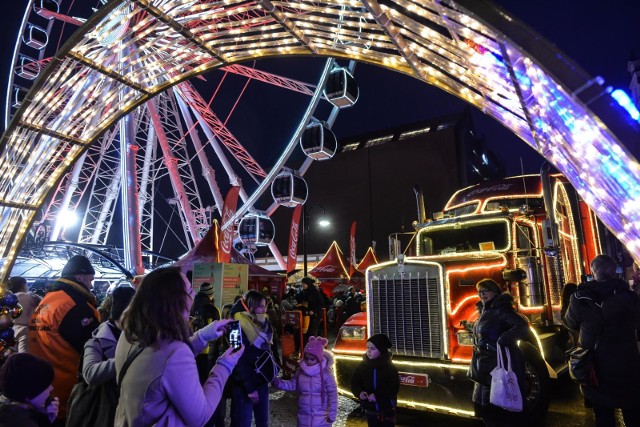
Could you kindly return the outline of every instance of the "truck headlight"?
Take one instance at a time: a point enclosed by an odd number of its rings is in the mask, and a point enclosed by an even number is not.
[[[366,327],[362,326],[343,326],[340,330],[340,338],[347,340],[364,340],[366,332]]]

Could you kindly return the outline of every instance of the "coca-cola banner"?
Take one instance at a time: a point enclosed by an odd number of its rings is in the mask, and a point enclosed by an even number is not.
[[[297,251],[299,232],[299,224],[303,205],[297,205],[293,211],[291,224],[290,231],[290,236],[288,253],[287,260],[287,273],[289,273],[295,269],[297,257]]]
[[[353,221],[351,225],[350,232],[350,241],[349,264],[349,275],[351,276],[355,273],[356,259],[356,242],[355,238],[356,232],[356,221]]]
[[[231,259],[231,248],[233,244],[233,238],[234,228],[232,224],[229,227],[221,232],[219,244],[218,262],[223,263],[229,263]],[[221,224],[225,224],[235,215],[240,187],[238,186],[233,186],[228,192],[225,198],[222,214]]]

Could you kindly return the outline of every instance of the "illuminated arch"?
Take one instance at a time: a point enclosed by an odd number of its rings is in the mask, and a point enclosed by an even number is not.
[[[26,231],[45,198],[65,172],[93,141],[131,110],[174,84],[211,69],[254,59],[278,56],[321,56],[345,58],[371,63],[411,76],[465,100],[502,123],[562,171],[607,226],[622,240],[636,259],[640,259],[640,170],[636,143],[640,138],[638,126],[616,105],[599,80],[588,75],[530,29],[484,0],[383,0],[274,1],[270,0],[113,0],[93,15],[56,55],[22,103],[0,143],[0,258],[5,259],[0,271],[0,279],[7,275]],[[127,48],[136,43],[135,56]]]

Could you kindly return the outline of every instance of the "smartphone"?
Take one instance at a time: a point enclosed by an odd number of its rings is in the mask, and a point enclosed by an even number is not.
[[[241,327],[239,321],[232,321],[227,326],[227,337],[231,347],[235,349],[239,349],[242,345],[242,336]]]

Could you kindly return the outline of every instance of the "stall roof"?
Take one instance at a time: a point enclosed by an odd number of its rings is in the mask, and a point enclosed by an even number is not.
[[[324,256],[313,269],[309,271],[310,274],[319,279],[348,279],[349,277],[348,271],[346,267],[348,264],[344,256],[337,243],[334,241]]]
[[[213,224],[202,239],[195,247],[180,258],[174,265],[179,266],[184,270],[193,269],[194,263],[207,262],[218,262],[218,249],[219,227],[218,223],[215,219]],[[231,251],[231,262],[239,264],[247,264],[249,276],[283,277],[282,275],[275,272],[270,271],[252,263],[232,246]]]
[[[373,247],[369,247],[365,255],[361,261],[356,267],[357,271],[364,272],[369,266],[374,265],[379,263],[379,262],[372,248]]]

